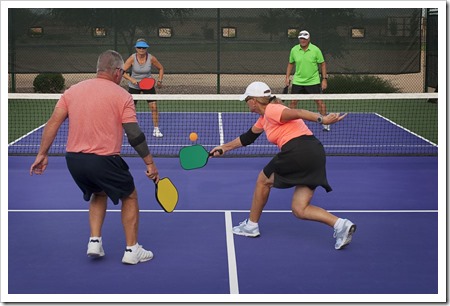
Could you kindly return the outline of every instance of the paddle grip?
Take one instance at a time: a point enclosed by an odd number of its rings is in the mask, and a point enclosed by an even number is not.
[[[211,153],[209,153],[209,156],[213,156],[215,152],[219,152],[220,156],[221,155],[223,154],[223,150],[221,149],[219,149]]]

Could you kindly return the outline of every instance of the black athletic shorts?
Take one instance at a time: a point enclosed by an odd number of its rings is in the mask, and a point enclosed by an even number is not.
[[[128,90],[129,93],[132,94],[156,94],[156,92],[155,87],[153,87],[149,90],[144,90],[132,88],[129,87]],[[134,100],[134,104],[136,105],[138,100]],[[148,100],[148,103],[154,102],[156,101]]]
[[[313,85],[307,86],[293,84],[291,90],[291,94],[322,94],[322,89],[320,84]]]
[[[76,153],[66,152],[66,162],[69,170],[74,180],[83,193],[84,200],[89,201],[93,193],[104,191],[116,206],[119,202],[119,200],[128,196],[133,192],[135,188],[134,181],[127,164],[120,155],[102,156],[94,154]]]
[[[283,145],[280,152],[264,167],[263,171],[267,178],[274,172],[274,183],[273,187],[278,188],[289,188],[300,185],[306,186],[313,190],[318,186],[322,186],[327,192],[333,191],[327,180],[326,171],[326,158],[324,149],[322,144],[314,135],[305,135],[293,139]]]

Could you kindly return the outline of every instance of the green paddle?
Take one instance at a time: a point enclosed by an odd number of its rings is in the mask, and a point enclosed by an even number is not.
[[[209,157],[213,155],[213,154],[206,150],[203,146],[199,145],[194,145],[185,147],[180,150],[179,155],[180,162],[183,169],[188,170],[196,169],[204,167],[207,164]],[[219,149],[218,152],[223,155],[223,151]]]

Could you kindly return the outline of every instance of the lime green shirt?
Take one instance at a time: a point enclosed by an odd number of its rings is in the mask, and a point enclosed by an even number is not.
[[[322,53],[320,49],[316,46],[310,43],[306,51],[303,50],[299,44],[295,46],[291,49],[289,60],[291,64],[295,63],[296,68],[292,83],[298,85],[306,86],[320,84],[320,77],[319,72],[318,65],[325,61]]]

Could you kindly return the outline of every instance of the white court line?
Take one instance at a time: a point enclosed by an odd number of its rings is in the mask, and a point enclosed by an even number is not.
[[[228,263],[229,285],[230,294],[239,294],[239,290],[237,266],[235,246],[234,243],[234,236],[232,232],[232,212],[250,212],[247,210],[177,210],[171,213],[224,213],[225,217],[225,230],[226,236],[227,258]],[[438,210],[334,210],[329,212],[346,212],[369,213],[438,213]],[[32,212],[36,213],[63,212],[77,212],[88,213],[89,209],[75,210],[70,210],[51,209],[47,210],[8,210],[8,212],[17,213],[15,212],[23,213]],[[291,210],[268,210],[263,213],[291,213]],[[141,213],[166,213],[162,210],[140,210]],[[116,212],[120,214],[121,210],[114,209],[116,210],[106,210],[109,212]]]
[[[391,120],[377,113],[373,113],[376,115],[380,117],[403,130],[421,139],[426,142],[427,142],[436,147],[437,147],[437,144],[434,143],[425,138],[410,130],[406,128],[399,124],[398,124]]]
[[[42,125],[30,131],[26,134],[22,136],[10,143],[7,145],[10,146],[15,145],[15,143],[19,142],[19,141],[35,132],[40,129],[44,127],[47,124],[42,124]]]
[[[239,294],[239,289],[237,271],[236,255],[235,252],[234,239],[232,231],[232,220],[230,211],[225,211],[225,226],[226,232],[227,252],[228,262],[229,280],[230,294]]]
[[[438,213],[438,210],[328,210],[328,212],[336,212],[340,213],[344,212],[351,213]],[[89,212],[89,209],[9,209],[8,212],[17,212],[21,213],[34,212],[44,213],[59,212]],[[171,213],[248,213],[250,210],[176,210]],[[262,213],[291,213],[291,210],[266,210]],[[166,213],[162,210],[140,210],[140,213]],[[106,212],[116,212],[120,213],[122,210],[114,209],[108,210]]]
[[[220,111],[218,114],[218,119],[219,135],[219,144],[222,145],[225,143],[224,140],[224,136],[223,123],[222,114]]]
[[[231,211],[206,211],[209,212],[215,212],[224,213],[225,217],[226,246],[227,246],[228,271],[229,277],[229,284],[230,294],[239,294],[239,290],[237,270],[236,256],[234,243],[234,239],[232,231],[232,222]],[[85,209],[83,210],[8,210],[8,212],[24,212],[22,213],[31,212],[47,213],[50,212],[78,212],[87,213],[90,211]],[[141,212],[164,212],[161,210],[146,210]],[[120,213],[122,210],[106,210],[109,212],[115,212]],[[191,211],[183,211],[186,212],[193,212]]]

